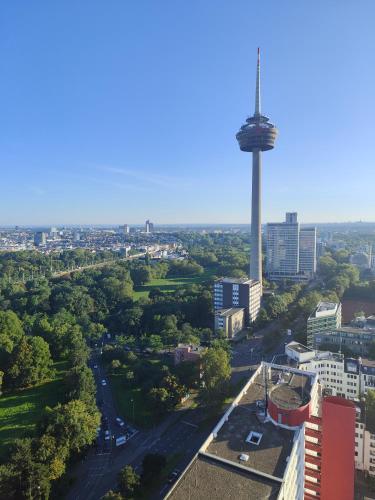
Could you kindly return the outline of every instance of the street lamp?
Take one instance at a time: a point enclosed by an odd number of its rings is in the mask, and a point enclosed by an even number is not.
[[[134,423],[134,400],[135,399],[131,398],[132,407],[132,411],[133,425]]]

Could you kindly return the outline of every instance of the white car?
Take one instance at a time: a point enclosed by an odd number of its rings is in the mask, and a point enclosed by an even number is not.
[[[116,421],[117,423],[120,427],[124,427],[125,423],[124,422],[120,417],[116,417]]]
[[[106,386],[107,384],[106,380],[104,379],[102,379],[101,384],[102,386]]]
[[[105,440],[110,440],[111,437],[110,432],[111,431],[107,430],[105,432]]]
[[[93,369],[97,369],[98,367],[98,365],[96,363],[93,367],[95,368]]]

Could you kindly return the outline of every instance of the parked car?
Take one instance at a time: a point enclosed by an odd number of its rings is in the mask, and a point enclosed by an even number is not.
[[[168,483],[172,483],[177,479],[179,474],[179,470],[177,469],[176,469],[171,472],[171,473],[168,477]]]
[[[98,365],[96,363],[93,367],[95,368],[93,369],[97,369],[98,367]]]
[[[102,379],[101,384],[102,386],[106,386],[107,384],[106,380],[104,379]]]
[[[116,417],[116,421],[117,423],[120,427],[124,427],[125,426],[125,422],[119,417]]]
[[[105,440],[110,440],[111,437],[110,432],[111,431],[107,430],[105,432]]]

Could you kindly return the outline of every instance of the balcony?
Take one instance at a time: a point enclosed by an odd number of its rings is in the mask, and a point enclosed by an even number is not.
[[[305,435],[312,438],[317,439],[318,439],[320,442],[322,438],[321,431],[306,427],[305,430]]]
[[[321,448],[320,444],[313,443],[308,441],[305,441],[305,447],[307,450],[315,452],[321,454]]]
[[[306,467],[310,467],[311,464],[316,466],[320,468],[321,466],[321,458],[316,456],[312,456],[312,455],[306,453],[305,456],[305,465]]]

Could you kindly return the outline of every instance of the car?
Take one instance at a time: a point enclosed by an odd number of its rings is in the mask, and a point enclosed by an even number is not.
[[[107,384],[106,380],[104,379],[102,379],[101,384],[102,386],[106,386]]]
[[[93,369],[97,369],[98,367],[98,365],[96,363],[93,367],[95,368]]]
[[[179,474],[179,470],[177,469],[176,469],[171,472],[171,473],[168,477],[168,483],[172,483],[177,479]]]
[[[116,417],[116,422],[120,427],[124,427],[125,426],[125,422],[119,417]]]
[[[110,440],[111,438],[110,432],[111,431],[107,430],[105,432],[105,440]]]

